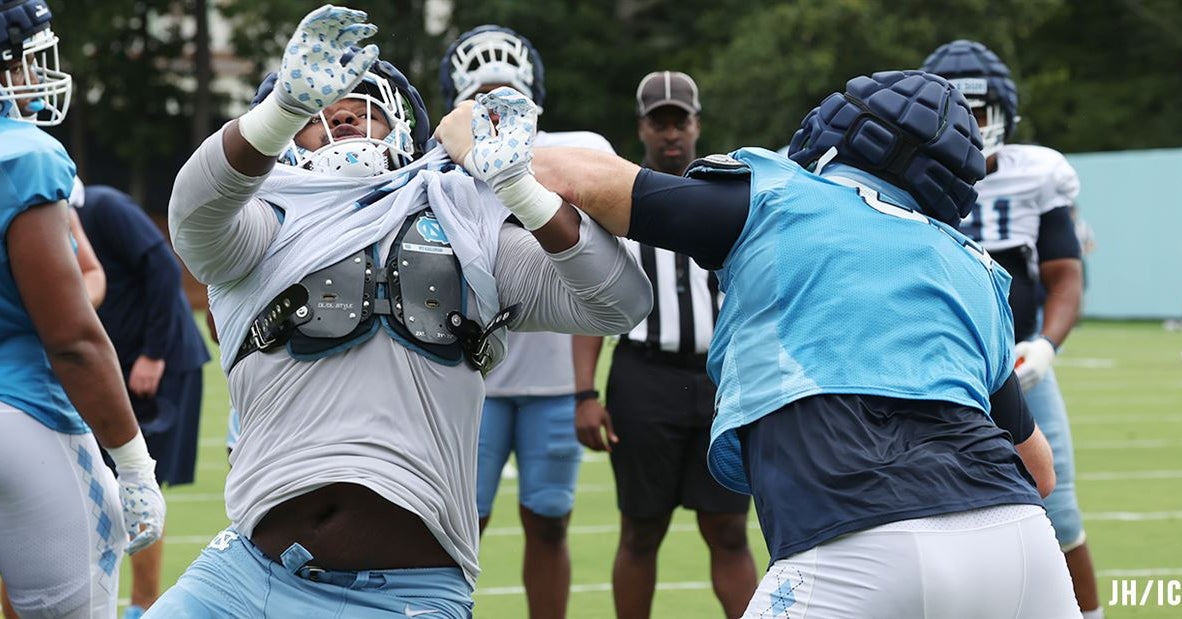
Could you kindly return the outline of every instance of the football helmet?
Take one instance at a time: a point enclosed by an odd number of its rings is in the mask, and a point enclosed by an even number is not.
[[[961,91],[974,109],[983,107],[985,112],[985,122],[980,128],[985,156],[995,154],[1012,134],[1016,124],[1020,121],[1017,90],[1009,69],[994,53],[981,43],[965,40],[956,40],[938,47],[924,62],[921,70],[940,75],[947,79]]]
[[[484,25],[464,33],[449,47],[442,60],[440,70],[440,81],[445,106],[449,111],[456,103],[473,97],[483,85],[507,85],[529,96],[540,110],[544,102],[544,68],[540,55],[528,39],[507,28],[494,25]]]
[[[880,72],[869,77],[859,76],[848,81],[845,92],[831,94],[806,115],[788,147],[788,157],[805,167],[810,167],[831,149],[837,150],[833,160],[861,169],[909,192],[926,215],[953,226],[971,211],[977,195],[973,185],[985,175],[985,163],[976,122],[963,95],[947,81],[936,75],[913,70]]]
[[[279,158],[280,163],[330,174],[359,177],[372,176],[407,165],[423,152],[425,144],[430,137],[430,123],[423,100],[418,92],[401,72],[389,62],[379,60],[367,71],[358,87],[344,98],[365,101],[367,115],[379,111],[390,127],[390,133],[382,139],[371,136],[371,125],[366,123],[366,136],[336,139],[328,132],[328,144],[312,151],[301,147],[293,141],[290,146]],[[260,85],[250,107],[260,104],[273,90],[278,77],[277,73],[270,73]],[[328,120],[322,110],[312,118],[329,127]]]
[[[0,0],[0,116],[21,120],[44,126],[53,126],[62,122],[68,110],[72,91],[72,77],[59,69],[58,38],[50,28],[52,14],[44,0]]]

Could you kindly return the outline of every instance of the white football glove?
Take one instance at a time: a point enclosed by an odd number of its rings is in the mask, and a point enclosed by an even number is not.
[[[142,434],[137,432],[136,437],[120,447],[107,450],[115,464],[125,526],[131,539],[127,552],[133,554],[157,541],[162,534],[166,511],[165,502],[155,476],[155,462],[149,455]]]
[[[556,194],[546,189],[536,181],[530,168],[532,157],[532,145],[537,129],[538,108],[527,96],[509,87],[501,87],[487,94],[479,95],[472,109],[472,125],[473,145],[464,158],[463,167],[474,177],[487,183],[506,207],[517,217],[528,230],[535,230],[549,221],[562,205],[562,199]],[[497,124],[493,125],[492,114],[497,115]]]
[[[366,12],[330,5],[326,5],[309,13],[300,23],[285,49],[275,91],[278,105],[291,112],[311,116],[353,91],[361,81],[364,74],[378,58],[378,46],[371,44],[356,50],[360,41],[376,34],[377,27],[366,22]]]
[[[1050,368],[1056,356],[1055,348],[1047,338],[1039,337],[1035,339],[1021,342],[1015,345],[1016,366],[1015,371],[1019,379],[1023,391],[1028,392],[1041,382]]]

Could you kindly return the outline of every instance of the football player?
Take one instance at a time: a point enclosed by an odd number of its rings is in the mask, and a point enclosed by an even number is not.
[[[486,381],[486,396],[481,420],[479,458],[477,468],[477,506],[481,533],[487,526],[502,473],[511,452],[515,454],[518,473],[519,512],[525,536],[523,575],[531,618],[564,617],[569,595],[571,568],[566,533],[572,511],[582,449],[575,435],[575,390],[571,335],[548,332],[510,333],[511,354]],[[449,110],[456,103],[505,85],[529,96],[541,111],[545,99],[544,66],[539,53],[526,37],[499,25],[483,25],[460,35],[450,46],[441,61],[440,80],[445,105]],[[563,146],[587,148],[614,154],[614,150],[602,136],[591,132],[547,132],[538,130],[534,147]]]
[[[115,617],[119,568],[123,552],[136,552],[158,539],[164,522],[165,507],[147,448],[134,417],[114,350],[94,310],[75,253],[78,245],[71,235],[67,202],[74,183],[75,166],[60,143],[37,127],[60,124],[68,109],[73,80],[58,67],[57,37],[51,28],[52,15],[44,0],[0,0],[0,440],[0,572],[16,612],[22,617]],[[102,462],[100,444],[117,464],[118,480]]]
[[[1017,369],[1030,411],[1052,447],[1056,477],[1055,491],[1044,501],[1073,580],[1076,597],[1086,619],[1099,619],[1103,614],[1096,587],[1096,580],[1076,495],[1072,440],[1065,406],[1052,366],[1058,350],[1067,338],[1078,317],[1084,287],[1081,254],[1071,210],[1081,187],[1077,174],[1061,153],[1047,147],[1008,143],[1018,122],[1018,95],[1008,67],[982,43],[957,39],[938,48],[924,61],[923,69],[946,77],[966,96],[981,128],[987,175],[975,185],[978,196],[969,215],[960,223],[960,230],[981,244],[1013,277],[1009,298],[1015,322]]]
[[[419,92],[365,40],[377,32],[363,12],[326,5],[306,15],[285,48],[280,70],[263,81],[251,109],[207,139],[181,169],[170,201],[170,227],[176,251],[198,279],[206,284],[241,432],[225,489],[230,527],[215,538],[169,591],[150,608],[146,617],[471,617],[478,567],[475,486],[479,418],[486,374],[505,355],[504,327],[613,334],[638,322],[652,305],[648,282],[616,239],[551,193],[538,194],[529,166],[537,110],[523,94],[507,104],[497,134],[513,138],[503,149],[473,154],[474,178],[455,169],[441,148],[422,152],[431,130]],[[511,211],[522,225],[503,223]]]
[[[790,145],[791,160],[757,147],[696,161],[685,177],[659,173],[607,155],[579,149],[539,149],[532,163],[540,181],[620,235],[690,255],[705,268],[715,269],[725,294],[707,364],[719,392],[708,457],[712,472],[726,487],[751,494],[773,562],[747,609],[745,617],[852,617],[895,619],[900,617],[1079,618],[1068,576],[1032,477],[1013,444],[1035,440],[1044,455],[1033,476],[1046,476],[1050,454],[1026,408],[1014,369],[1012,318],[1005,296],[1011,277],[954,227],[975,203],[974,185],[986,172],[976,125],[965,98],[943,78],[914,70],[854,78],[807,115]],[[465,161],[509,138],[472,129],[489,111],[481,105],[458,107],[435,132],[455,161]]]

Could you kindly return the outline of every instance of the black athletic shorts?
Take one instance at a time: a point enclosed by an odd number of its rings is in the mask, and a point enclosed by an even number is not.
[[[619,441],[612,449],[611,460],[615,477],[618,507],[622,514],[633,519],[651,519],[665,516],[678,506],[709,513],[746,513],[751,502],[748,496],[730,491],[714,480],[707,468],[706,457],[714,408],[715,387],[705,372],[704,364],[672,363],[633,345],[623,343],[615,348],[607,386],[606,403]]]

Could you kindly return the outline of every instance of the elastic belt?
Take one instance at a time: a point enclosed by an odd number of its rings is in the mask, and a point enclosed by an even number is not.
[[[324,583],[354,589],[378,588],[394,582],[393,570],[366,570],[352,571],[328,570],[309,564],[313,557],[309,551],[298,543],[294,543],[281,554],[281,562],[285,569],[299,577],[313,582]]]
[[[641,356],[647,360],[668,366],[686,369],[696,369],[705,370],[707,362],[707,354],[680,352],[673,352],[660,349],[657,345],[625,339],[621,339],[618,345]]]

